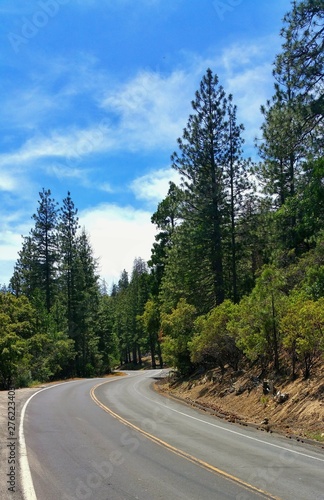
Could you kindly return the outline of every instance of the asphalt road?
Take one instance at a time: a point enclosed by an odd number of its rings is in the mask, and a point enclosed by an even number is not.
[[[168,499],[205,500],[251,500],[263,498],[279,498],[285,500],[324,500],[324,453],[319,449],[249,428],[235,426],[158,394],[149,387],[161,372],[152,370],[148,372],[134,372],[125,377],[70,382],[52,387],[37,394],[28,402],[23,427],[32,482],[28,482],[28,470],[23,470],[25,488],[29,489],[28,500],[73,500],[77,499],[142,500]]]

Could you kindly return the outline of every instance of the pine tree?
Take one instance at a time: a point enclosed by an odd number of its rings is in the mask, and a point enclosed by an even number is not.
[[[222,226],[226,197],[224,179],[224,164],[227,150],[226,141],[226,117],[227,101],[223,87],[218,84],[218,79],[209,68],[200,85],[200,90],[196,92],[195,100],[191,103],[195,114],[190,115],[187,126],[184,130],[183,138],[178,140],[180,155],[175,152],[172,156],[173,167],[181,174],[186,195],[186,207],[183,217],[197,227],[201,225],[201,235],[205,235],[204,247],[209,257],[210,269],[213,279],[213,291],[215,303],[220,304],[224,299],[223,252]]]
[[[121,274],[121,276],[118,282],[117,289],[118,293],[122,291],[127,289],[129,285],[129,279],[127,271],[124,269]]]
[[[167,250],[172,246],[172,236],[181,218],[181,207],[183,199],[183,193],[179,187],[174,183],[170,181],[167,196],[159,203],[156,211],[151,218],[151,222],[156,225],[159,231],[155,238],[151,252],[151,258],[148,263],[152,270],[153,282],[153,288],[152,293],[157,296],[159,293],[167,257]]]
[[[77,300],[77,296],[78,292],[75,284],[77,268],[77,233],[79,226],[77,215],[78,211],[75,207],[71,198],[70,191],[67,196],[63,201],[63,205],[60,210],[59,217],[59,237],[60,259],[60,273],[61,291],[66,307],[66,312],[68,327],[68,334],[71,335],[75,326],[75,311]]]
[[[182,204],[181,216],[186,230],[179,233],[183,237],[186,231],[189,239],[187,242],[188,248],[195,247],[193,252],[194,260],[188,268],[199,267],[204,274],[196,282],[200,282],[201,291],[208,300],[207,309],[223,302],[226,296],[238,301],[237,248],[236,228],[245,192],[250,188],[247,173],[248,162],[243,159],[242,147],[243,141],[241,134],[244,126],[236,124],[236,110],[231,94],[227,97],[217,78],[209,68],[203,78],[192,105],[194,113],[190,116],[182,138],[178,139],[179,153],[175,152],[171,157],[174,167],[181,175],[184,200]],[[195,302],[199,311],[200,306]]]
[[[127,271],[124,269],[121,274],[121,276],[113,292],[114,292],[113,296],[116,302],[114,324],[113,331],[117,338],[119,343],[120,359],[121,364],[127,364],[131,363],[131,341],[129,335],[130,330],[129,319],[130,318],[128,297],[129,279]]]
[[[44,290],[46,299],[46,308],[49,313],[54,300],[54,289],[56,278],[56,265],[58,256],[57,239],[57,203],[51,197],[51,191],[43,189],[40,193],[39,207],[33,217],[35,225],[31,232],[32,239],[37,249],[37,253],[40,270],[40,280],[41,278],[40,288]]]
[[[227,294],[236,304],[239,299],[239,287],[238,262],[240,255],[238,241],[237,226],[242,215],[244,204],[248,194],[250,194],[252,189],[252,183],[249,181],[248,174],[252,169],[250,160],[243,159],[243,145],[244,141],[241,134],[244,129],[242,124],[238,125],[236,116],[237,108],[233,103],[233,97],[229,94],[227,107],[228,127],[227,137],[228,151],[228,157],[224,163],[225,183],[227,186],[229,214],[229,251],[228,249],[230,263],[229,268],[230,270],[229,289]]]
[[[161,311],[168,314],[177,304],[182,297],[189,303],[194,305],[199,313],[205,313],[215,306],[214,283],[213,275],[211,272],[209,254],[206,250],[206,241],[202,225],[194,225],[190,222],[184,221],[174,232],[172,238],[172,245],[168,248],[165,268],[161,283],[159,298],[161,305]]]
[[[322,1],[307,0],[299,3],[294,2],[292,9],[284,18],[284,26],[280,33],[283,39],[282,50],[275,60],[273,74],[276,82],[274,98],[261,108],[265,118],[262,128],[263,140],[259,150],[263,163],[259,169],[259,178],[264,185],[266,193],[274,197],[275,209],[280,209],[277,225],[277,236],[284,250],[298,249],[303,244],[298,234],[296,210],[286,210],[287,206],[297,205],[298,196],[304,176],[304,167],[311,158],[317,158],[323,156],[323,60],[323,32],[324,6]]]
[[[101,373],[102,367],[102,357],[99,351],[99,338],[96,326],[98,314],[99,302],[99,277],[97,271],[97,262],[93,255],[93,253],[86,230],[82,229],[81,234],[78,236],[76,246],[76,261],[75,284],[77,293],[74,316],[74,327],[71,335],[75,341],[76,357],[76,373],[80,376],[91,376]]]
[[[150,298],[146,303],[142,315],[138,317],[138,321],[140,322],[143,329],[146,334],[147,338],[147,342],[148,348],[151,354],[151,364],[153,369],[157,368],[156,367],[156,354],[157,354],[159,361],[160,368],[163,368],[163,361],[160,340],[159,341],[160,322],[161,324],[159,308],[157,299]]]
[[[136,258],[134,262],[130,281],[128,278],[128,273],[124,270],[118,283],[118,290],[115,297],[116,303],[114,331],[119,340],[121,359],[122,363],[130,364],[131,363],[136,366],[142,364],[142,348],[147,344],[144,331],[141,324],[137,319],[142,315],[151,290],[151,277],[148,272],[147,264],[140,258]]]
[[[58,210],[56,201],[51,198],[51,191],[43,189],[39,194],[40,196],[39,205],[36,213],[32,217],[35,222],[34,228],[31,229],[30,235],[24,238],[22,250],[19,253],[19,258],[15,266],[14,274],[11,280],[11,287],[17,296],[22,293],[31,299],[39,292],[43,294],[46,311],[49,313],[54,302],[56,290],[58,251],[57,238],[57,214]]]
[[[306,103],[310,103],[309,110],[320,119],[323,119],[324,111],[323,86],[324,70],[324,4],[323,0],[304,0],[298,2],[294,1],[291,10],[283,17],[284,25],[281,31],[281,35],[283,39],[282,51],[276,61],[276,73],[282,78],[287,79],[287,67],[290,68],[289,78],[292,83],[293,87],[297,89],[302,100]]]
[[[19,257],[15,265],[13,275],[10,281],[10,288],[15,296],[18,297],[23,294],[31,300],[39,286],[40,277],[39,274],[39,266],[37,258],[37,248],[31,236],[23,237],[22,249],[18,253]]]
[[[103,358],[103,373],[110,373],[119,363],[119,358],[118,339],[114,330],[116,302],[115,297],[105,294],[100,296],[96,329],[99,337],[99,351]]]
[[[150,291],[149,275],[147,265],[141,258],[136,258],[134,261],[130,285],[128,291],[129,305],[128,309],[131,315],[129,323],[131,327],[130,335],[131,335],[133,363],[141,365],[142,361],[141,347],[143,342],[144,333],[140,323],[138,321],[138,317],[143,313],[145,305],[148,299]]]

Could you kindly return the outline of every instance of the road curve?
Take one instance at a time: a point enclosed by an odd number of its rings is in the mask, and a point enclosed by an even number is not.
[[[27,404],[24,431],[29,465],[36,498],[40,500],[65,499],[125,500],[184,499],[200,500],[221,499],[249,500],[267,498],[323,500],[323,477],[324,454],[319,450],[247,428],[242,429],[168,399],[152,391],[150,385],[161,372],[152,370],[148,372],[134,372],[125,377],[80,381],[59,385],[39,393]]]

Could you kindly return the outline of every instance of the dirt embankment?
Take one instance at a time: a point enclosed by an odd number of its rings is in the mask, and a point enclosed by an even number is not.
[[[244,424],[250,424],[268,432],[278,432],[297,439],[309,439],[324,443],[324,365],[315,370],[312,376],[309,380],[298,379],[293,381],[277,377],[259,378],[255,372],[232,372],[228,371],[222,376],[219,370],[211,370],[202,374],[196,375],[185,381],[180,381],[173,377],[163,380],[157,384],[157,389],[162,392],[179,398],[190,404],[196,405],[232,422]]]

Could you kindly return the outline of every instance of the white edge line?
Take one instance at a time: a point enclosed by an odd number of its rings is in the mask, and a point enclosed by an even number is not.
[[[141,380],[134,383],[134,389],[136,393],[140,395],[144,398],[168,410],[179,414],[184,416],[188,418],[222,430],[229,433],[234,434],[247,439],[261,443],[268,446],[280,449],[287,452],[322,462],[324,462],[323,458],[316,457],[305,453],[282,446],[254,437],[248,435],[235,430],[224,427],[225,426],[215,424],[180,411],[173,408],[160,402],[155,399],[152,399],[142,394],[137,390],[137,386],[140,384]],[[148,376],[143,378],[149,378]]]
[[[19,457],[20,461],[21,481],[22,491],[24,500],[37,500],[37,498],[30,470],[26,445],[24,433],[24,420],[26,409],[31,399],[40,393],[46,390],[54,388],[64,384],[71,383],[79,381],[79,380],[73,381],[64,382],[40,389],[40,390],[30,396],[28,400],[25,403],[22,409],[19,428]]]

